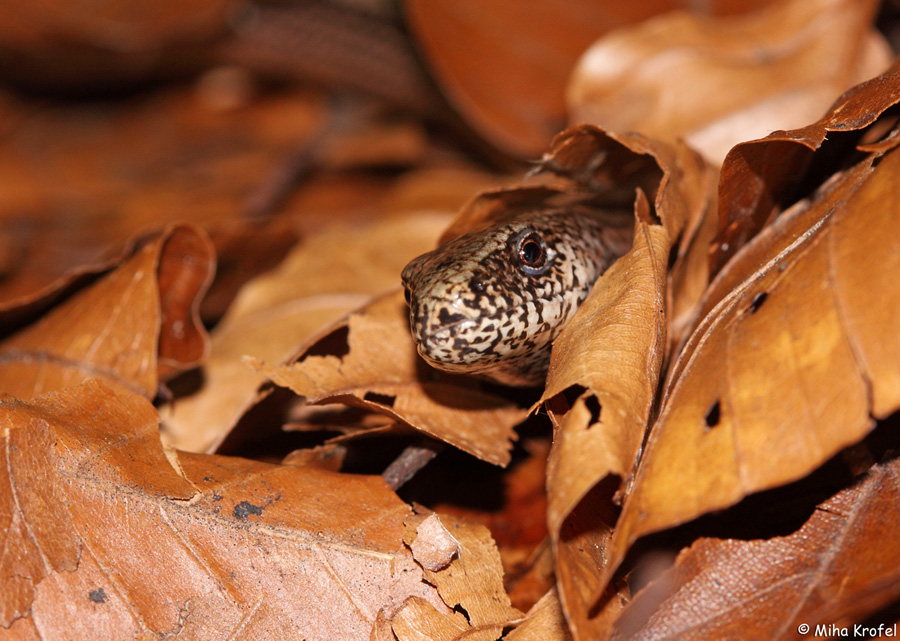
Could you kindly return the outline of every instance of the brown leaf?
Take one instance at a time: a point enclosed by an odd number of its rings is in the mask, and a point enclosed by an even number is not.
[[[420,515],[407,520],[404,539],[407,544],[414,547],[419,536],[434,538],[433,529],[436,517],[445,531],[443,538],[450,537],[456,544],[458,551],[447,565],[436,571],[424,568],[424,575],[427,582],[436,587],[444,602],[452,608],[461,607],[466,614],[466,620],[471,627],[465,638],[488,641],[498,638],[500,630],[511,621],[521,617],[522,613],[513,608],[503,586],[503,573],[499,554],[488,529],[478,525],[468,524],[450,515]],[[422,528],[426,523],[431,523],[432,527]]]
[[[131,236],[187,219],[205,228],[214,238],[220,228],[246,227],[246,202],[264,179],[284,166],[286,157],[310,142],[325,117],[318,98],[300,91],[260,95],[241,109],[224,112],[204,102],[188,85],[149,94],[144,98],[117,102],[111,100],[80,102],[76,105],[22,103],[18,111],[19,124],[7,131],[0,146],[0,171],[6,178],[0,194],[0,234],[15,238],[13,271],[0,281],[0,301],[31,295],[73,270],[95,262],[111,247],[119,247]],[[304,231],[333,219],[337,210],[349,224],[355,207],[370,207],[385,192],[388,179],[341,180],[312,176],[287,204],[285,214],[303,212],[292,221],[294,231]],[[233,260],[247,270],[244,256],[236,255]],[[254,245],[244,242],[245,256]]]
[[[483,460],[500,465],[509,463],[511,440],[515,437],[513,426],[525,418],[526,412],[505,399],[482,391],[465,378],[441,375],[434,377],[431,370],[418,357],[408,329],[407,309],[401,292],[397,291],[375,300],[343,321],[332,332],[332,336],[346,330],[349,353],[342,357],[331,355],[304,355],[295,364],[279,367],[261,364],[260,371],[279,385],[288,387],[311,403],[338,402],[380,413],[401,421],[449,443]]]
[[[565,83],[578,57],[597,37],[614,28],[644,20],[656,14],[681,6],[676,2],[662,0],[613,6],[588,0],[572,0],[562,4],[524,3],[513,1],[485,3],[469,0],[450,3],[434,3],[421,0],[406,0],[403,4],[412,30],[435,78],[448,100],[474,130],[496,147],[510,154],[525,158],[540,155],[555,134],[563,129],[566,114],[564,96]],[[713,1],[714,8],[729,4]]]
[[[548,465],[548,522],[551,532],[558,533],[565,518],[593,486],[609,475],[626,476],[631,469],[642,440],[664,355],[665,333],[663,318],[664,302],[660,300],[667,258],[666,235],[661,227],[638,224],[634,248],[603,275],[567,330],[555,344],[544,398],[551,398],[573,384],[579,384],[591,390],[566,415],[556,434]],[[599,416],[593,416],[587,404],[596,405],[598,401],[601,408]]]
[[[15,620],[31,620],[42,634],[122,640],[167,634],[189,638],[254,638],[367,639],[379,613],[397,608],[412,596],[446,609],[435,589],[422,582],[422,574],[402,544],[403,521],[409,510],[379,478],[335,474],[309,468],[270,465],[233,458],[165,453],[158,443],[155,409],[141,397],[113,391],[94,381],[59,393],[45,395],[30,405],[13,400],[0,405],[6,455],[0,485],[3,525],[8,540],[0,559],[0,609],[5,627]]]
[[[774,130],[803,126],[819,117],[844,90],[883,71],[890,63],[893,53],[872,25],[877,2],[846,0],[796,0],[786,3],[774,3],[755,13],[715,20],[685,12],[673,12],[610,34],[591,47],[574,71],[567,91],[571,122],[589,122],[614,131],[638,131],[659,140],[674,142],[682,138],[717,165],[738,142],[764,136]]]
[[[618,565],[628,545],[638,536],[684,522],[706,512],[734,504],[749,493],[780,485],[804,476],[842,448],[861,439],[873,426],[870,414],[880,418],[900,407],[900,379],[895,372],[900,349],[889,320],[900,312],[895,275],[900,267],[900,260],[893,248],[892,220],[883,204],[894,203],[900,155],[883,147],[825,185],[815,198],[786,212],[736,256],[722,277],[737,283],[703,320],[671,369],[659,417],[654,425],[608,552],[610,567]]]
[[[388,640],[393,641],[395,634],[398,641],[455,641],[471,630],[465,617],[461,612],[441,612],[431,604],[419,598],[414,597],[409,599],[403,608],[391,621],[391,632]],[[469,634],[464,637],[469,639]]]
[[[707,278],[704,241],[710,226],[704,223],[712,179],[704,163],[685,147],[670,148],[635,136],[615,136],[586,125],[560,134],[544,161],[549,170],[583,185],[624,184],[635,190],[635,245],[598,280],[592,292],[554,344],[546,388],[541,399],[558,422],[548,466],[548,525],[556,554],[558,593],[576,639],[600,638],[607,633],[621,603],[613,593],[601,617],[592,612],[597,591],[601,588],[594,569],[603,562],[594,552],[605,547],[615,518],[611,501],[615,483],[603,483],[606,478],[627,476],[634,465],[651,412],[667,347],[666,308],[680,310],[682,318],[690,315]],[[585,389],[573,407],[560,419],[557,398],[570,389]],[[681,283],[670,291],[667,276],[672,242],[679,241],[672,273]],[[643,195],[646,188],[653,196],[654,209]],[[583,499],[596,489],[587,504]],[[662,224],[652,222],[655,214]]]
[[[314,334],[365,302],[374,294],[396,284],[399,272],[408,260],[430,248],[446,222],[446,216],[417,213],[355,230],[340,228],[317,235],[295,248],[277,269],[260,276],[245,286],[213,333],[210,357],[203,369],[204,388],[189,397],[176,399],[164,415],[166,437],[174,447],[191,451],[214,451],[241,415],[258,397],[257,389],[266,378],[242,361],[245,355],[270,362],[280,362]]]
[[[569,641],[573,638],[569,632],[556,590],[552,589],[540,599],[526,615],[523,621],[512,631],[503,638],[507,641]]]
[[[684,638],[711,639],[738,638],[794,639],[799,625],[805,622],[815,636],[833,636],[814,632],[818,625],[826,626],[834,622],[832,613],[880,588],[883,604],[894,600],[900,562],[900,532],[894,522],[900,491],[900,463],[897,459],[871,468],[864,478],[822,503],[799,530],[787,536],[761,540],[700,539],[680,555],[675,566],[633,600],[617,624],[620,639]],[[877,605],[857,616],[857,621],[877,609]]]
[[[25,399],[100,376],[112,384],[138,392],[150,398],[156,395],[159,380],[196,364],[207,352],[207,337],[197,315],[199,302],[212,277],[214,258],[208,238],[200,229],[190,225],[174,226],[143,246],[120,267],[92,285],[49,311],[38,321],[6,339],[0,345],[3,363],[0,375],[4,392]]]
[[[815,153],[831,134],[836,143],[828,147],[841,149],[848,141],[848,136],[834,135],[839,132],[860,132],[875,123],[886,110],[900,101],[900,67],[896,63],[883,74],[848,90],[819,121],[803,128],[791,131],[777,131],[760,140],[739,144],[730,151],[723,163],[719,188],[720,217],[718,233],[711,254],[713,273],[718,272],[729,258],[760,230],[801,183],[822,184],[834,169],[827,164],[813,168],[817,173],[809,175]],[[850,137],[851,144],[856,144],[856,137]],[[846,154],[837,153],[842,159]]]

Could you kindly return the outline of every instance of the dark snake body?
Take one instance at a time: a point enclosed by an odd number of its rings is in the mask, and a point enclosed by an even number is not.
[[[611,217],[589,213],[540,211],[523,215],[505,223],[458,238],[409,262],[402,275],[410,307],[410,326],[422,358],[440,370],[478,374],[509,385],[535,385],[543,382],[549,362],[551,343],[571,319],[603,272],[632,245],[633,219],[626,216]]]

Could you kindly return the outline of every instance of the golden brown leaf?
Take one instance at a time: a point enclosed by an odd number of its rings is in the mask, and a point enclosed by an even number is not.
[[[341,322],[331,333],[346,329],[349,353],[342,357],[331,355],[303,355],[297,363],[285,366],[260,365],[260,371],[279,385],[288,387],[311,403],[338,402],[380,413],[401,421],[489,462],[501,465],[508,463],[514,425],[524,419],[526,412],[505,399],[482,391],[465,378],[434,374],[417,356],[408,328],[407,309],[400,291],[379,298]]]
[[[430,248],[446,221],[446,216],[419,214],[390,220],[357,230],[340,228],[312,237],[294,250],[277,269],[258,277],[243,288],[226,315],[213,332],[211,354],[203,369],[204,388],[190,397],[177,399],[164,414],[166,436],[174,447],[191,451],[213,451],[240,416],[257,399],[257,388],[266,378],[243,363],[244,355],[274,363],[283,360],[315,333],[332,324],[338,318],[366,302],[370,296],[395,284],[399,273],[407,261]]]
[[[507,641],[570,641],[572,637],[569,631],[556,590],[552,589],[542,597],[526,615],[523,621],[512,631],[503,638]]]
[[[619,638],[636,639],[677,638],[681,639],[746,638],[793,639],[800,624],[810,625],[810,636],[832,636],[815,633],[816,626],[834,623],[830,614],[869,595],[873,589],[881,592],[881,604],[889,602],[897,595],[890,587],[896,584],[900,562],[900,542],[894,518],[900,494],[900,462],[896,459],[871,468],[864,478],[820,504],[800,530],[786,536],[760,540],[701,539],[680,555],[675,566],[629,604],[617,625]],[[857,622],[878,609],[874,602],[867,611],[857,612]]]
[[[46,395],[29,404],[11,400],[0,405],[4,430],[4,461],[0,494],[7,543],[0,558],[0,609],[5,627],[17,619],[31,619],[45,635],[69,634],[76,638],[127,639],[170,633],[188,638],[252,638],[367,639],[380,610],[393,610],[415,595],[447,609],[433,588],[427,585],[402,542],[403,521],[409,510],[378,477],[339,475],[309,468],[270,465],[233,458],[163,453],[156,432],[157,415],[147,400],[91,382],[62,392]]]
[[[261,97],[246,108],[223,114],[212,109],[185,87],[135,102],[103,101],[71,108],[23,105],[20,125],[9,131],[0,145],[0,172],[6,177],[0,195],[0,233],[16,238],[25,247],[13,273],[0,282],[0,300],[7,301],[31,294],[84,265],[97,261],[109,247],[118,247],[136,234],[187,220],[202,226],[214,237],[218,227],[233,228],[245,209],[245,201],[297,146],[306,143],[321,125],[323,111],[311,96],[299,92]],[[362,199],[372,200],[372,190],[343,181],[339,189],[346,203],[352,193],[363,191]],[[298,228],[305,229],[323,216],[308,214]],[[332,212],[322,205],[317,211]]]
[[[707,212],[711,175],[701,159],[683,147],[670,148],[635,136],[615,136],[587,126],[574,128],[560,135],[543,161],[550,172],[584,187],[594,185],[632,186],[636,218],[634,247],[602,276],[579,311],[554,344],[550,370],[542,401],[549,401],[550,414],[557,415],[555,399],[568,389],[584,388],[583,394],[559,421],[548,466],[548,525],[556,554],[558,593],[576,639],[598,638],[607,632],[621,604],[616,594],[611,596],[601,617],[591,614],[599,584],[595,569],[602,561],[595,553],[606,545],[615,516],[610,510],[613,485],[602,483],[609,477],[625,478],[634,465],[650,415],[667,346],[666,308],[679,310],[682,318],[689,316],[707,279],[703,241],[711,226],[703,222]],[[671,251],[677,256],[672,273],[681,279],[670,292],[667,271]],[[605,497],[594,494],[586,504],[582,501],[596,487]],[[653,209],[644,194],[646,189],[653,197]],[[652,222],[657,215],[662,224]]]
[[[596,38],[614,28],[648,19],[652,16],[679,7],[680,3],[666,0],[618,5],[581,0],[553,4],[515,1],[485,3],[469,0],[446,3],[436,3],[419,0],[405,0],[404,5],[412,31],[424,54],[431,72],[447,99],[473,129],[494,146],[510,154],[525,158],[538,156],[557,132],[563,129],[566,114],[564,97],[565,83],[577,59]],[[705,10],[728,10],[729,2],[710,2]]]
[[[741,251],[722,276],[737,283],[700,323],[672,368],[659,417],[651,433],[630,492],[626,498],[609,553],[610,568],[618,565],[629,543],[642,534],[684,522],[706,512],[734,504],[749,493],[783,484],[804,476],[842,448],[861,439],[873,426],[870,414],[880,418],[900,407],[900,380],[886,362],[896,363],[899,346],[888,320],[900,314],[895,275],[900,266],[889,230],[900,163],[900,155],[883,147],[824,186],[811,203],[802,203],[785,213]],[[879,294],[877,302],[867,292],[870,287]]]
[[[760,140],[739,144],[731,150],[723,163],[719,188],[719,228],[715,243],[711,250],[713,273],[718,272],[726,262],[778,212],[781,205],[803,181],[820,184],[828,178],[829,166],[819,167],[816,175],[808,176],[815,153],[831,134],[838,148],[846,138],[838,135],[842,132],[860,132],[874,124],[885,111],[900,101],[900,67],[896,63],[883,74],[848,90],[820,120],[800,129],[785,132],[777,131]]]
[[[24,400],[98,376],[113,384],[138,392],[150,398],[155,397],[159,381],[179,370],[194,366],[207,352],[207,337],[198,317],[199,300],[212,278],[214,257],[206,234],[194,226],[182,225],[173,227],[142,247],[116,270],[49,311],[38,321],[6,339],[0,344],[2,389],[6,393]]]
[[[567,91],[572,123],[590,122],[614,131],[637,131],[659,140],[674,142],[682,138],[716,164],[721,163],[729,149],[739,142],[764,136],[774,130],[803,126],[819,117],[844,90],[883,71],[890,63],[893,53],[872,25],[877,2],[872,1],[840,0],[795,0],[785,3],[774,3],[756,13],[714,20],[685,12],[669,13],[606,36],[588,50],[575,69]]]
[[[461,637],[469,639],[468,633],[471,629],[464,615],[459,612],[442,612],[423,599],[412,597],[391,621],[392,635],[388,638],[393,640],[395,634],[398,641],[455,641]]]
[[[418,537],[423,536],[433,539],[435,526],[423,529],[423,524],[434,524],[436,519],[446,532],[444,537],[449,536],[456,544],[458,551],[447,565],[435,571],[424,568],[424,575],[427,582],[436,587],[444,602],[452,608],[461,607],[466,614],[465,619],[470,627],[465,637],[481,641],[493,641],[508,623],[521,617],[522,613],[513,608],[503,586],[503,572],[499,554],[488,529],[482,526],[470,524],[449,515],[420,515],[407,520],[404,539],[408,546],[415,546]]]

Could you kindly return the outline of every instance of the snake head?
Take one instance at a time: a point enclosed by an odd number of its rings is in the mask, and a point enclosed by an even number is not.
[[[549,360],[550,345],[587,295],[595,281],[613,258],[603,236],[602,222],[587,214],[549,215],[545,212],[534,212],[507,223],[462,236],[409,262],[401,275],[410,309],[410,327],[420,355],[433,366],[446,371],[479,374],[506,384],[531,385],[542,383]]]

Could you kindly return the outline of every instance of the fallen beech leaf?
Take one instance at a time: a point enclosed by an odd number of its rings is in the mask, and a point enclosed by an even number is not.
[[[894,587],[900,574],[900,530],[895,526],[896,506],[900,496],[900,459],[873,466],[864,478],[820,504],[797,533],[765,540],[734,540],[700,539],[678,557],[676,565],[629,603],[617,624],[618,639],[692,638],[719,639],[729,638],[794,639],[799,623],[807,624],[814,636],[832,636],[815,632],[818,625],[825,627],[834,621],[832,613],[881,588],[881,603],[870,603],[869,610],[858,612],[855,621],[861,621],[897,597]]]
[[[638,223],[634,248],[603,275],[567,329],[554,346],[548,385],[542,398],[551,398],[575,383],[591,390],[564,418],[555,438],[548,465],[548,522],[551,532],[558,532],[564,519],[593,486],[610,474],[624,477],[632,467],[643,437],[664,355],[665,335],[662,295],[667,256],[666,235],[661,227]],[[601,416],[592,416],[586,405],[588,397],[601,404]]]
[[[525,158],[539,155],[565,122],[564,88],[566,80],[578,56],[601,34],[614,27],[643,20],[668,8],[674,8],[679,4],[666,0],[615,6],[583,0],[551,5],[538,2],[523,3],[515,1],[485,3],[469,0],[450,3],[436,3],[419,0],[406,0],[403,4],[411,27],[436,81],[449,101],[471,127],[493,145],[510,154]]]
[[[886,110],[900,102],[900,64],[896,63],[880,76],[855,86],[838,99],[826,115],[811,125],[792,131],[777,131],[762,139],[739,144],[730,151],[722,166],[719,188],[719,227],[715,243],[711,249],[711,264],[714,274],[780,210],[785,200],[790,198],[800,184],[822,184],[835,169],[828,163],[812,165],[814,155],[823,145],[827,149],[841,148],[849,139],[853,145],[858,139],[840,135],[845,132],[858,132],[874,124]],[[830,134],[834,140],[833,146],[825,142]],[[810,176],[810,170],[819,172]],[[838,153],[840,159],[846,155]]]
[[[424,570],[425,581],[436,587],[444,602],[452,608],[461,607],[471,628],[467,631],[466,638],[488,641],[493,641],[510,621],[521,618],[522,613],[513,608],[503,586],[503,572],[499,554],[489,531],[481,525],[469,524],[449,515],[441,515],[441,523],[447,528],[459,547],[458,553],[443,569],[436,571]],[[429,517],[419,516],[407,519],[404,538],[407,545],[415,545],[416,538],[421,535],[418,529]]]
[[[552,589],[540,599],[526,615],[522,622],[512,631],[504,637],[504,641],[570,641],[572,637],[569,631],[556,590]]]
[[[704,240],[712,231],[706,219],[712,182],[709,170],[697,156],[682,146],[671,148],[634,136],[616,136],[586,125],[561,134],[543,161],[550,171],[585,185],[608,181],[636,189],[634,208],[636,215],[634,246],[599,279],[586,301],[554,344],[546,388],[541,398],[558,425],[548,464],[548,526],[556,555],[559,596],[576,639],[600,638],[607,633],[621,602],[613,595],[602,615],[592,612],[597,591],[601,586],[594,570],[601,562],[594,552],[605,547],[615,517],[611,507],[615,483],[602,483],[609,477],[624,478],[634,466],[650,416],[667,347],[666,308],[678,310],[680,325],[685,325],[707,280]],[[585,391],[563,418],[559,418],[554,399],[573,387]],[[679,277],[678,285],[670,289],[667,274],[673,242],[678,242],[670,278]],[[604,495],[582,502],[595,487]],[[653,197],[653,209],[644,194],[646,189]],[[653,224],[654,214],[662,224]],[[598,513],[608,520],[597,521]]]
[[[461,638],[479,638],[470,632],[471,628],[462,613],[456,612],[445,613],[438,610],[433,605],[422,599],[414,597],[409,599],[403,608],[391,621],[392,633],[388,640],[393,641],[395,637],[399,641],[454,641]]]
[[[556,530],[550,530],[556,559],[557,592],[571,632],[576,641],[585,641],[598,638],[607,638],[617,617],[631,595],[627,586],[606,585],[601,569],[606,565],[604,551],[608,548],[611,537],[610,524],[614,522],[617,509],[610,497],[617,484],[610,482],[597,484],[572,510]]]
[[[29,404],[13,400],[0,404],[5,461],[0,477],[0,518],[7,537],[0,559],[0,612],[3,626],[19,631],[37,628],[43,637],[134,639],[167,634],[184,638],[249,638],[368,639],[379,613],[394,610],[414,596],[447,610],[434,588],[423,582],[421,571],[403,545],[403,522],[410,511],[380,479],[204,455],[179,454],[174,468],[158,443],[156,411],[145,399],[92,382],[43,396]]]
[[[339,228],[314,236],[294,249],[278,268],[258,277],[246,285],[213,332],[211,354],[203,368],[204,388],[189,397],[176,399],[163,414],[166,438],[174,447],[190,451],[214,451],[240,416],[258,398],[257,389],[266,377],[247,366],[242,360],[245,355],[270,362],[280,362],[316,332],[367,301],[371,295],[396,284],[400,272],[408,260],[430,248],[446,223],[446,215],[420,213],[387,220],[356,230]]]
[[[895,203],[900,154],[884,146],[826,184],[809,203],[801,203],[781,216],[737,255],[721,278],[738,282],[700,323],[669,373],[660,414],[651,432],[609,549],[606,573],[619,564],[629,544],[643,534],[682,523],[704,513],[732,505],[751,492],[773,487],[801,478],[844,447],[861,439],[874,426],[869,414],[881,418],[900,407],[900,379],[896,372],[900,348],[890,321],[900,312],[900,300],[895,275],[900,269],[900,256],[895,252],[892,218],[884,203]]]
[[[526,412],[505,399],[479,390],[470,379],[433,373],[418,357],[408,327],[408,311],[401,292],[397,291],[378,298],[340,323],[331,333],[346,331],[349,353],[342,357],[331,355],[304,355],[296,363],[278,367],[257,362],[260,371],[280,386],[288,387],[311,403],[338,402],[380,413],[401,421],[449,443],[483,460],[500,465],[509,463],[513,426],[525,419]]]
[[[119,268],[49,311],[41,319],[0,342],[0,387],[5,393],[24,399],[72,385],[92,377],[102,377],[108,382],[151,398],[155,396],[160,378],[167,378],[177,371],[194,366],[207,352],[207,336],[197,316],[199,302],[212,277],[214,258],[208,238],[198,227],[178,224],[143,246]]]
[[[557,580],[559,595],[576,639],[601,638],[607,634],[614,616],[622,605],[613,595],[599,617],[592,613],[599,584],[595,568],[603,564],[594,551],[605,548],[615,514],[597,507],[600,498],[581,503],[594,486],[608,492],[611,484],[597,485],[610,476],[626,477],[638,455],[660,371],[665,342],[662,292],[664,288],[667,255],[666,234],[661,227],[638,224],[634,248],[602,277],[573,320],[574,332],[567,329],[554,346],[552,365],[564,371],[552,370],[545,397],[559,389],[560,381],[578,381],[589,389],[563,418],[556,432],[548,464],[548,524],[557,558]],[[565,524],[573,520],[578,523],[588,520],[593,525],[574,536]],[[606,517],[604,522],[585,516],[584,512]],[[599,415],[592,414],[588,404],[599,410]]]
[[[571,123],[589,122],[614,131],[638,131],[656,139],[673,142],[682,138],[716,164],[721,163],[729,149],[739,142],[766,135],[773,130],[803,126],[819,117],[844,90],[883,71],[893,59],[888,45],[872,24],[877,6],[873,0],[796,0],[786,3],[773,3],[758,12],[715,20],[682,12],[666,14],[604,37],[587,51],[574,71],[567,91]]]

